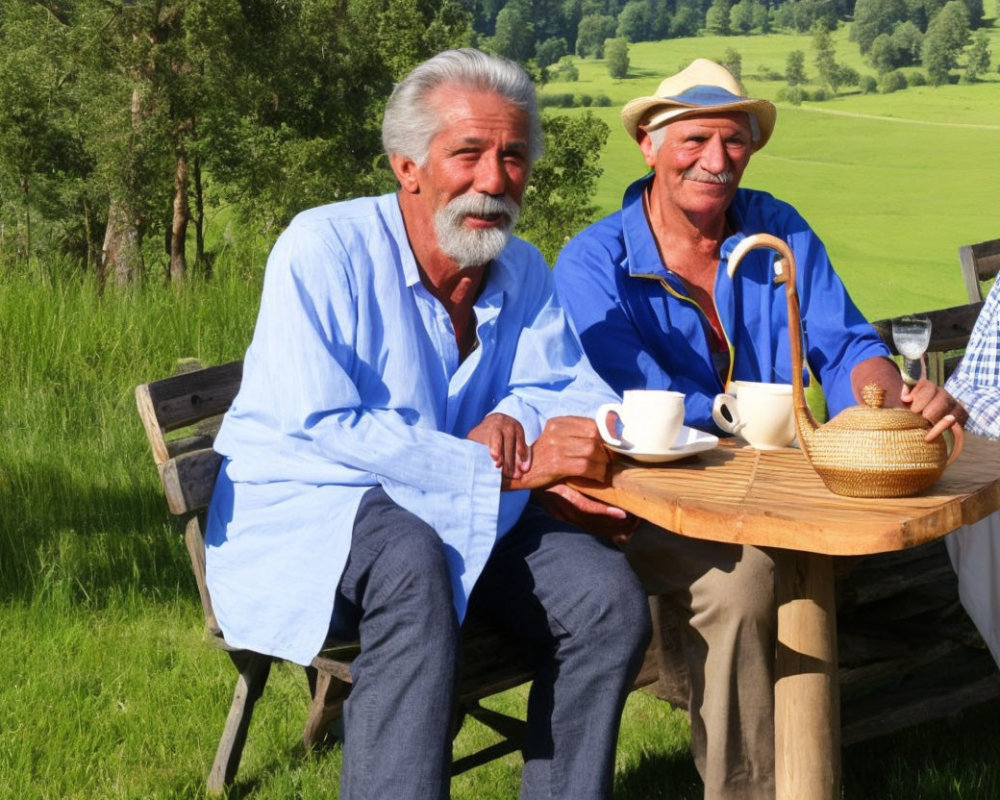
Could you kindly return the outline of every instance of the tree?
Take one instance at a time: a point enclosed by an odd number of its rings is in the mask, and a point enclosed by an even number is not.
[[[669,34],[670,38],[677,38],[697,35],[705,21],[704,15],[697,9],[690,5],[682,5],[675,13],[670,23],[669,30]]]
[[[569,53],[567,41],[561,37],[552,37],[536,45],[535,54],[536,61],[539,67],[544,68],[548,67],[559,62],[561,58]]]
[[[511,0],[497,14],[494,36],[488,40],[490,49],[497,54],[516,61],[524,62],[531,58],[535,50],[534,26],[531,20],[531,8],[524,0]]]
[[[608,71],[611,77],[617,79],[623,79],[628,76],[629,63],[628,42],[621,37],[606,40],[604,47],[605,55],[608,65]]]
[[[880,75],[896,69],[901,66],[899,54],[891,36],[883,33],[877,36],[870,46],[868,57],[869,61]]]
[[[837,66],[834,53],[834,45],[829,31],[823,25],[813,25],[813,45],[815,52],[814,63],[816,67],[821,81],[836,93],[838,82]]]
[[[979,29],[973,39],[972,46],[968,49],[966,69],[962,79],[967,82],[974,82],[983,74],[988,71],[991,59],[991,52],[989,46],[989,35],[984,31]]]
[[[730,27],[735,32],[745,34],[749,34],[756,24],[761,4],[756,0],[740,0],[730,8]]]
[[[88,206],[86,183],[93,167],[83,148],[76,120],[75,98],[67,89],[67,76],[72,74],[73,46],[70,28],[34,2],[11,0],[0,14],[0,227],[7,235],[0,235],[0,257],[7,256],[10,247],[10,264],[22,260],[29,263],[34,254],[57,240],[66,244],[74,256],[90,266],[96,261],[97,239],[81,220],[80,210]]]
[[[608,38],[613,38],[617,27],[615,19],[611,16],[599,14],[591,14],[583,17],[580,21],[578,28],[576,44],[576,54],[583,58],[589,57],[602,58],[604,43]]]
[[[720,62],[725,67],[735,76],[737,80],[742,80],[742,57],[740,53],[733,48],[727,48]]]
[[[805,53],[800,50],[793,50],[786,56],[786,79],[789,86],[797,86],[806,83],[807,79],[805,71]]]
[[[857,0],[854,11],[854,21],[851,27],[850,39],[858,44],[860,52],[864,55],[868,54],[875,39],[881,34],[890,35],[897,24],[908,18],[908,10],[904,0]]]
[[[730,5],[728,0],[712,0],[711,5],[706,13],[705,20],[705,30],[714,35],[728,35],[730,32]]]
[[[928,74],[928,80],[933,85],[939,85],[949,82],[949,71],[957,66],[959,56],[968,41],[970,34],[967,8],[961,0],[950,0],[931,21],[924,38],[922,50],[922,62]]]
[[[637,42],[651,40],[651,10],[649,0],[629,0],[622,9],[618,17],[617,36],[625,38],[628,42]]]
[[[567,241],[593,220],[598,210],[592,200],[602,170],[600,166],[601,154],[610,132],[608,125],[588,111],[579,116],[548,116],[545,121],[545,155],[535,164],[525,195],[523,211],[518,226],[518,233],[536,245],[551,264]]]
[[[900,66],[906,66],[920,63],[921,49],[924,35],[913,21],[907,20],[896,26],[891,36],[892,43],[898,55]]]

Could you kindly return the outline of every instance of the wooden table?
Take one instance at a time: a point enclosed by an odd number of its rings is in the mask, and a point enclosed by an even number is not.
[[[687,537],[778,548],[777,561],[778,646],[776,656],[775,712],[777,797],[781,800],[832,800],[839,797],[840,769],[839,685],[832,556],[870,554],[909,548],[937,538],[1000,509],[1000,443],[966,434],[964,450],[931,490],[915,497],[892,499],[862,499],[842,497],[828,491],[798,448],[762,452],[725,441],[717,448],[686,459],[657,466],[617,459],[611,484],[603,488],[576,483],[579,490]]]

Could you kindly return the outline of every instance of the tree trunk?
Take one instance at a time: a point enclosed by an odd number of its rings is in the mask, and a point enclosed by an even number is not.
[[[101,260],[101,283],[111,275],[117,285],[124,285],[140,279],[145,273],[141,245],[142,238],[140,229],[141,221],[133,206],[133,197],[129,188],[119,188],[117,197],[113,192],[111,198]],[[137,85],[133,90],[131,102],[131,119],[133,136],[137,137],[140,129],[141,99],[140,89]]]
[[[187,266],[185,249],[187,227],[190,215],[187,193],[188,187],[188,168],[186,156],[183,151],[178,151],[175,171],[173,211],[170,246],[170,282],[181,282],[186,278]]]
[[[102,266],[101,270],[102,282],[112,275],[117,285],[125,285],[139,279],[144,273],[144,269],[139,228],[134,215],[129,212],[124,202],[119,199],[112,199],[109,209],[108,220],[102,252]]]
[[[200,158],[196,154],[193,165],[193,186],[195,202],[195,213],[194,217],[196,245],[196,267],[207,277],[211,277],[212,271],[212,263],[205,251],[204,230],[204,198],[202,178],[200,163]]]

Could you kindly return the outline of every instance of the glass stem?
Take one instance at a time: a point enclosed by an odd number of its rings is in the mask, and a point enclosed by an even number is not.
[[[916,384],[923,375],[923,370],[922,359],[910,359],[903,356],[903,363],[901,371],[903,380],[906,384],[911,386]]]

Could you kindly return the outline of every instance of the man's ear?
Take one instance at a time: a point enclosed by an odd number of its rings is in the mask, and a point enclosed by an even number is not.
[[[419,183],[417,174],[419,167],[413,159],[397,153],[391,156],[390,161],[393,171],[402,189],[407,192],[415,194],[419,192]]]
[[[656,151],[652,142],[652,138],[645,130],[639,129],[637,141],[648,167],[654,168],[656,161]]]

